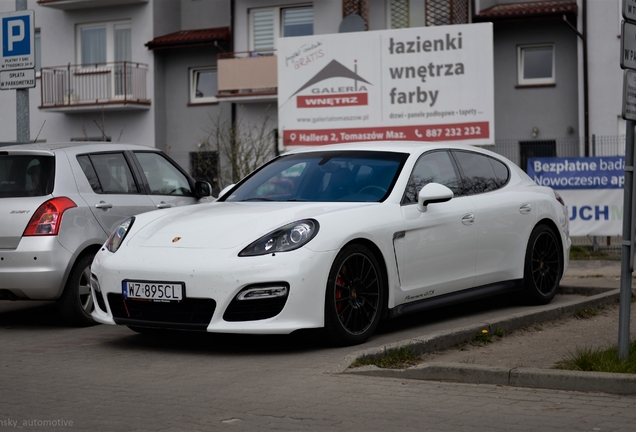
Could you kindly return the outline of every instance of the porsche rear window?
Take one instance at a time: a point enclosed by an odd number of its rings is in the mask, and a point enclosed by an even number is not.
[[[30,155],[22,155],[2,154],[0,157],[0,198],[13,197],[21,197],[44,196],[52,193],[54,185],[54,156]]]

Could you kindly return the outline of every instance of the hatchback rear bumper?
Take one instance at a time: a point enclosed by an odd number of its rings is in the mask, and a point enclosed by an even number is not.
[[[57,236],[49,237],[23,237],[17,248],[12,250],[0,249],[0,290],[7,290],[20,299],[47,300],[57,299],[61,293],[68,264],[72,259],[72,254],[58,243]]]

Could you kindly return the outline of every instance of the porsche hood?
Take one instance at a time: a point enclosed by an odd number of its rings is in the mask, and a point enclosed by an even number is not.
[[[187,248],[230,249],[245,246],[288,223],[301,219],[316,218],[329,213],[340,212],[371,205],[367,203],[298,203],[236,202],[229,203],[223,202],[180,208],[170,212],[162,217],[146,221],[143,214],[136,220],[129,238],[124,242],[129,247],[164,247]]]

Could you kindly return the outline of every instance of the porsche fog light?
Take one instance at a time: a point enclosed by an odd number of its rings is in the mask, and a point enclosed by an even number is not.
[[[291,223],[271,232],[249,245],[238,254],[242,257],[247,256],[257,256],[271,253],[292,251],[305,245],[315,237],[319,229],[319,225],[317,221],[312,219],[306,219]]]
[[[266,287],[259,287],[249,288],[239,293],[236,300],[254,300],[268,298],[272,298],[283,297],[287,296],[288,292],[288,288],[285,286],[270,286]]]

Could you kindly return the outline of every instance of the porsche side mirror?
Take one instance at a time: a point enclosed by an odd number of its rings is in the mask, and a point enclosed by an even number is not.
[[[447,187],[438,183],[429,183],[421,189],[418,195],[418,210],[421,212],[426,212],[428,204],[441,203],[446,202],[452,199],[454,195],[452,191]]]
[[[231,184],[222,189],[218,196],[217,200],[222,198],[228,192],[237,185],[233,184]]]

